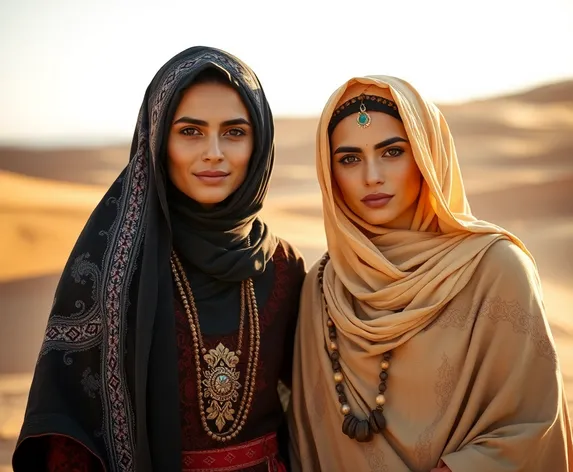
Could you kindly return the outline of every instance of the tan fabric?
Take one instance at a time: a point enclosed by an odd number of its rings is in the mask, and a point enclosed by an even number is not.
[[[500,227],[474,218],[466,199],[453,140],[443,116],[435,106],[423,100],[410,85],[396,78],[377,76],[351,80],[332,95],[323,112],[318,129],[317,170],[322,192],[326,234],[331,261],[325,270],[325,297],[337,330],[347,394],[353,413],[364,419],[375,403],[380,361],[384,352],[393,350],[386,395],[387,431],[369,443],[359,444],[341,433],[342,420],[325,343],[329,339],[314,266],[304,284],[296,345],[291,414],[294,471],[429,471],[442,458],[453,471],[568,471],[567,456],[573,454],[571,432],[555,348],[544,314],[540,284],[534,262],[520,240]],[[348,209],[331,183],[330,153],[327,129],[332,111],[346,99],[364,92],[390,97],[396,101],[417,163],[425,180],[410,231],[369,226]],[[367,239],[364,229],[375,236]]]

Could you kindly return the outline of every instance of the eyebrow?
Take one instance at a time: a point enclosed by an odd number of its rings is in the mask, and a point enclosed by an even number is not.
[[[389,138],[374,145],[375,150],[388,146],[395,143],[400,142],[408,143],[407,139],[397,136],[395,137]],[[354,152],[358,153],[362,151],[362,149],[358,147],[340,146],[335,150],[333,154],[342,153]]]
[[[200,126],[208,126],[209,123],[206,121],[185,116],[174,121],[173,125],[181,123],[190,124]],[[250,122],[244,118],[234,118],[236,119],[227,120],[221,123],[221,126],[226,127],[224,126],[242,125],[251,126]]]

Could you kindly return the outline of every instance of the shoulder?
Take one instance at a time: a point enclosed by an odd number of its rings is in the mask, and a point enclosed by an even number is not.
[[[319,287],[319,275],[320,267],[322,263],[322,256],[311,264],[310,267],[307,271],[304,281],[302,292],[306,295],[316,294]]]
[[[482,284],[484,289],[494,289],[497,287],[504,292],[505,296],[511,296],[513,291],[515,295],[527,292],[538,292],[540,296],[540,283],[538,271],[534,261],[522,249],[512,242],[506,239],[502,239],[495,242],[487,249],[478,266],[474,275],[475,280],[478,284]]]
[[[500,239],[495,242],[488,248],[479,264],[478,270],[490,275],[494,274],[499,277],[516,277],[521,278],[533,275],[537,275],[537,269],[533,260],[519,247],[514,243],[506,239]]]
[[[543,298],[543,291],[535,262],[517,244],[505,239],[494,242],[487,250],[480,262],[468,287],[467,298],[461,298],[472,307],[470,311],[475,312],[476,320],[471,337],[482,341],[486,346],[505,346],[507,352],[513,349],[516,355],[528,346],[533,346],[535,355],[549,359],[556,363],[556,355]],[[483,334],[479,338],[478,333]]]
[[[310,267],[307,272],[307,277],[316,280],[318,280],[318,276],[320,267],[321,266],[323,257],[321,257],[315,261]]]
[[[275,251],[275,256],[283,257],[287,264],[289,268],[297,272],[302,274],[306,274],[306,262],[300,250],[290,243],[282,238],[278,238],[278,243],[277,247]]]

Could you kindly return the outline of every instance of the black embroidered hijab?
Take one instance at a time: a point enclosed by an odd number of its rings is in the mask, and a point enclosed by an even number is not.
[[[37,451],[33,437],[53,433],[65,435],[81,442],[99,457],[109,472],[179,471],[181,467],[181,446],[173,295],[169,259],[172,246],[183,252],[183,257],[212,276],[225,281],[236,281],[262,273],[275,250],[277,241],[257,216],[266,194],[274,160],[274,132],[272,114],[258,78],[243,62],[224,51],[206,47],[192,47],[175,56],[160,69],[147,89],[133,138],[129,163],[108,191],[89,219],[72,252],[60,279],[34,376],[23,426],[13,460],[14,471],[41,469],[30,458]],[[234,194],[211,211],[204,209],[166,184],[166,141],[174,112],[183,93],[198,74],[209,68],[215,68],[226,75],[240,94],[249,112],[255,133],[255,143],[246,180]]]

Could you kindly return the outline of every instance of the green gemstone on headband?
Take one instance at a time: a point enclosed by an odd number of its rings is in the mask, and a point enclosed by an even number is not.
[[[360,112],[357,118],[357,122],[359,126],[363,126],[363,127],[368,125],[370,121],[370,118],[368,114],[363,112]]]

